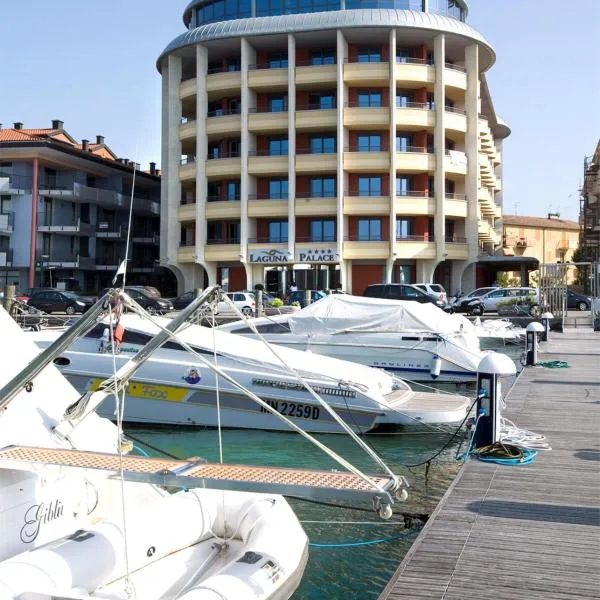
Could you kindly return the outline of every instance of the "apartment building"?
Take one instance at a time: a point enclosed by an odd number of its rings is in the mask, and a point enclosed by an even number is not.
[[[600,262],[600,142],[598,142],[594,154],[590,157],[586,157],[584,164],[584,169],[583,184],[581,192],[581,207],[580,211],[581,229],[581,234],[580,245],[582,252],[582,260],[596,262]]]
[[[465,23],[468,9],[464,0],[315,0],[282,4],[267,0],[193,0],[182,15],[187,31],[169,43],[156,64],[162,76],[162,141],[161,261],[176,273],[181,290],[219,282],[230,290],[249,288],[260,282],[273,292],[282,291],[292,279],[301,288],[340,288],[359,295],[370,283],[437,281],[452,289],[474,288],[478,255],[498,253],[502,244],[502,143],[511,131],[495,112],[485,76],[495,61],[494,51],[481,34]]]
[[[125,256],[129,210],[133,188],[133,213],[131,242],[128,267],[128,280],[132,283],[149,283],[156,278],[159,252],[160,177],[155,165],[151,163],[149,172],[139,171],[139,166],[124,158],[118,158],[99,134],[93,142],[85,139],[78,143],[66,130],[62,121],[54,119],[49,128],[28,129],[18,122],[11,128],[0,128],[0,285],[15,284],[21,290],[32,286],[64,284],[68,288],[95,292],[109,284],[118,266]]]

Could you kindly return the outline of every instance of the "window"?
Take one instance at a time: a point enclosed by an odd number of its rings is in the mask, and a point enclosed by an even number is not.
[[[380,48],[362,48],[358,50],[356,57],[356,62],[361,63],[377,63],[382,62],[382,54]]]
[[[446,179],[445,182],[445,192],[447,195],[451,195],[455,194],[455,182],[451,180]]]
[[[427,93],[426,106],[429,110],[433,110],[435,109],[435,105],[434,94],[430,93]]]
[[[332,242],[336,240],[336,221],[333,219],[324,219],[322,220],[314,220],[310,222],[310,242]]]
[[[309,109],[331,109],[336,107],[336,97],[334,92],[326,92],[324,93],[311,93],[309,96]]]
[[[268,141],[268,156],[284,156],[288,155],[288,142],[287,138],[270,138]]]
[[[270,179],[268,182],[268,199],[288,199],[288,179]]]
[[[397,133],[396,136],[396,152],[410,152],[413,147],[413,136],[409,134]]]
[[[336,197],[336,177],[321,177],[319,178],[312,178],[310,181],[310,193],[311,197],[330,198]]]
[[[358,176],[358,196],[382,196],[382,176]]]
[[[359,90],[357,94],[357,107],[382,107],[382,94],[380,90]]]
[[[358,241],[381,241],[381,219],[358,219],[358,235],[357,237]]]
[[[241,144],[240,140],[230,140],[227,142],[228,156],[231,157],[238,157],[240,156],[241,148]]]
[[[382,150],[381,138],[381,134],[358,134],[357,139],[357,145],[356,150],[360,152],[378,152]]]
[[[284,243],[288,242],[288,221],[271,221],[268,225],[268,243]]]
[[[454,150],[455,148],[455,142],[452,140],[446,138],[445,141],[445,150]]]
[[[310,152],[313,154],[336,153],[336,140],[335,136],[331,135],[332,136],[327,136],[311,137],[310,142]]]
[[[396,107],[403,108],[409,107],[413,104],[414,100],[414,92],[407,90],[396,90]]]
[[[288,68],[288,63],[287,52],[273,52],[269,53],[267,63],[267,68],[271,69],[276,68]]]
[[[240,181],[228,181],[226,188],[226,200],[231,201],[239,200],[240,196]]]
[[[422,297],[424,294],[417,289],[407,285],[403,285],[402,287],[401,285],[402,291],[402,295],[403,297],[414,298]]]
[[[221,150],[220,143],[208,143],[207,159],[216,159],[221,158]]]
[[[335,64],[335,49],[322,49],[312,51],[310,57],[310,65],[331,65]]]
[[[288,99],[287,95],[270,95],[268,101],[269,112],[288,112]]]
[[[227,243],[239,243],[240,239],[240,222],[226,222]]]
[[[218,101],[209,102],[208,104],[207,117],[221,116],[225,113],[222,107],[222,100],[216,100]]]
[[[413,226],[412,219],[396,219],[396,240],[406,238],[413,235]]]
[[[222,238],[222,229],[221,222],[217,221],[207,221],[207,237],[209,241],[220,241]]]
[[[407,196],[412,191],[413,185],[413,180],[412,176],[396,176],[396,196]]]
[[[0,196],[0,214],[5,214],[11,211],[12,207],[12,196],[8,195],[4,195]]]
[[[396,63],[407,63],[411,62],[414,57],[414,50],[411,48],[397,48],[396,53]]]

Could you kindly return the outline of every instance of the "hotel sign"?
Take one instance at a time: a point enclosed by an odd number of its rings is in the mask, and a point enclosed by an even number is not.
[[[278,264],[286,264],[290,262],[290,253],[286,250],[281,250],[273,248],[264,248],[260,249],[253,249],[248,251],[248,262],[253,263]]]
[[[310,246],[306,247],[297,247],[296,250],[295,259],[297,263],[337,263],[339,260],[339,255],[335,247],[321,247]]]

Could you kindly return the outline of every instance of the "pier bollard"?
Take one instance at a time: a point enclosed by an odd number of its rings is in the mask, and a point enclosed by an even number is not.
[[[15,299],[16,293],[16,287],[13,285],[6,285],[4,289],[4,293],[3,306],[5,310],[9,313],[11,312],[12,305]]]
[[[544,327],[538,322],[531,322],[526,328],[526,366],[535,366],[537,363],[538,341],[538,335],[544,331]]]
[[[475,433],[474,447],[479,447],[496,443],[499,439],[500,431],[500,425],[502,390],[502,383],[501,378],[516,375],[516,364],[506,355],[490,351],[479,363],[477,377],[477,427]]]
[[[543,328],[544,326],[544,330],[541,336],[541,341],[547,342],[548,341],[550,326],[550,319],[554,318],[553,314],[549,312],[546,312],[541,315],[542,323]]]

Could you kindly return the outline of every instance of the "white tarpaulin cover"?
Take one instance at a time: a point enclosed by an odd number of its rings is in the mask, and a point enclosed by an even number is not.
[[[460,332],[467,333],[474,331],[473,325],[464,317],[446,313],[432,303],[422,304],[417,302],[379,299],[337,294],[332,294],[289,316],[288,320],[291,332],[295,334],[332,334],[351,331],[362,332],[406,332],[437,333],[445,336]]]

